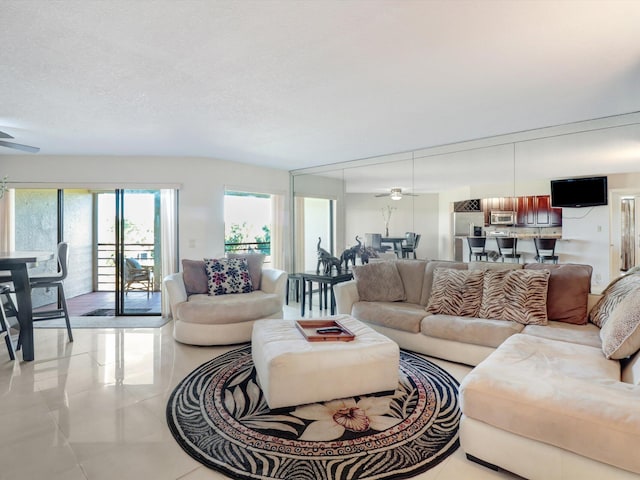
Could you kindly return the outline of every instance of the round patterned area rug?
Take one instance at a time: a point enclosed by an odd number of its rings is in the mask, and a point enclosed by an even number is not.
[[[324,480],[352,479],[367,480],[409,477],[432,468],[458,448],[458,430],[460,415],[458,403],[458,384],[452,376],[434,364],[414,354],[401,351],[399,384],[395,393],[386,395],[369,395],[271,411],[268,407],[258,384],[249,345],[222,355],[202,365],[186,377],[174,390],[167,406],[167,420],[174,437],[187,453],[205,465],[223,472],[235,479]]]

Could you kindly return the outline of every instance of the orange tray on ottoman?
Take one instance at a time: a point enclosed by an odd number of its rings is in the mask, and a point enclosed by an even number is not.
[[[333,320],[296,320],[296,326],[308,342],[338,341],[347,342],[354,340],[355,335],[337,321]],[[339,333],[318,333],[318,330],[323,328],[338,328],[342,331]]]

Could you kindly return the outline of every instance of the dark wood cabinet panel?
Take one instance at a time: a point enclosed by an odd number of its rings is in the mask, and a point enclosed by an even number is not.
[[[527,227],[546,226],[562,226],[562,210],[558,208],[551,208],[550,195],[542,195],[540,196],[535,196],[517,197],[516,202],[517,222],[517,226]]]

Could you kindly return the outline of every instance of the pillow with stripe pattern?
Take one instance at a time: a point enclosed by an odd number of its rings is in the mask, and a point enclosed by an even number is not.
[[[623,359],[636,353],[640,348],[640,287],[637,287],[617,305],[600,331],[600,335],[602,342],[602,349],[607,359]]]
[[[493,319],[502,320],[504,315],[504,311],[506,303],[506,298],[504,292],[505,277],[511,270],[486,270],[484,274],[483,289],[482,299],[478,317],[485,319]]]
[[[508,320],[527,325],[544,325],[548,324],[547,309],[547,301],[548,283],[550,275],[550,270],[513,270],[506,274],[504,280],[504,288],[505,304],[502,319]]]
[[[436,268],[434,271],[432,291],[426,310],[430,313],[472,317],[476,317],[480,308],[482,297],[484,271],[480,270],[473,271],[444,268]]]
[[[550,274],[549,270],[486,270],[484,277],[482,302],[478,315],[481,318],[500,320],[509,320],[523,324],[547,325],[548,321],[547,312],[547,303],[548,281]]]
[[[591,310],[589,314],[589,320],[597,326],[603,328],[609,318],[615,309],[629,294],[637,289],[640,285],[640,274],[636,269],[633,272],[617,278],[612,281],[603,291],[602,296]]]

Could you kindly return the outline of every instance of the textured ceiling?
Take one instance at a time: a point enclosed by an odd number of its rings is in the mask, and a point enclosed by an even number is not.
[[[40,155],[142,155],[210,157],[289,169],[295,169],[433,146],[640,110],[640,1],[334,1],[163,1],[58,1],[0,0],[0,129],[15,136],[17,142],[41,147]],[[23,154],[1,147],[0,154]]]

